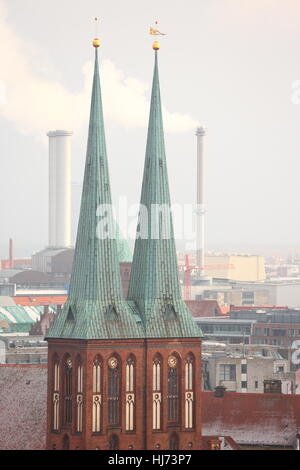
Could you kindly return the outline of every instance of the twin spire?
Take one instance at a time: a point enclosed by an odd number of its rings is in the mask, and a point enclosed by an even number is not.
[[[95,48],[95,63],[85,170],[80,214],[73,266],[68,299],[61,314],[57,316],[48,334],[49,338],[105,339],[163,337],[200,337],[201,333],[182,299],[178,279],[178,271],[171,212],[167,210],[152,217],[152,206],[170,208],[170,200],[165,151],[158,70],[158,41],[154,42],[155,59],[146,155],[141,200],[141,208],[147,208],[148,237],[140,238],[139,226],[134,252],[128,300],[123,299],[117,248],[116,225],[113,219],[111,195],[105,137],[98,59],[99,38],[92,42]],[[167,226],[169,235],[166,239],[162,233]],[[156,232],[156,238],[151,237]]]

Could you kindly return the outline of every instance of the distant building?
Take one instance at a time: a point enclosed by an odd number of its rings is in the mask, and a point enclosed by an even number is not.
[[[0,270],[13,269],[21,270],[24,269],[31,269],[32,264],[32,260],[30,258],[26,259],[28,258],[24,259],[13,259],[12,261],[10,260],[2,260],[0,263]],[[11,265],[12,263],[12,267]]]
[[[32,336],[28,337],[6,337],[6,364],[14,365],[27,364],[42,364],[46,365],[48,361],[48,350],[47,345],[41,336],[36,337]]]
[[[206,373],[205,382],[204,380],[205,387],[211,390],[218,386],[224,386],[227,391],[243,393],[264,393],[265,389],[265,381],[272,381],[276,380],[281,382],[281,389],[282,393],[289,394],[294,393],[296,384],[295,372],[290,372],[290,362],[282,357],[275,348],[266,348],[249,346],[247,345],[238,347],[234,346],[227,346],[222,350],[211,347],[209,352],[204,342],[202,360],[204,365],[203,368]]]
[[[62,306],[66,300],[66,296],[55,295],[43,296],[36,295],[38,296],[19,296],[12,297],[4,296],[0,296],[0,337],[7,337],[17,335],[38,335],[42,336],[46,333],[56,314],[60,311]]]
[[[280,280],[276,281],[253,282],[228,282],[214,281],[208,286],[191,285],[191,290],[192,298],[211,299],[217,300],[220,305],[250,306],[261,305],[267,305],[271,306],[278,305],[286,305],[292,308],[300,307],[300,280]]]
[[[243,254],[219,253],[206,253],[204,259],[204,265],[201,270],[205,277],[211,277],[209,278],[228,280],[246,282],[251,282],[262,281],[266,279],[265,266],[265,261],[264,257],[259,255]],[[196,253],[190,253],[189,256],[190,266],[197,266]],[[179,253],[178,256],[179,263],[182,267],[185,263],[184,258],[185,253]],[[195,276],[196,271],[191,273]]]
[[[70,274],[71,272],[74,255],[74,249],[70,248],[48,248],[32,255],[32,269],[39,272],[44,273],[66,274]]]
[[[231,319],[250,319],[255,321],[251,335],[251,344],[266,344],[279,346],[281,348],[291,348],[295,340],[300,340],[300,309],[293,309],[283,308],[279,309],[275,308],[269,309],[260,308],[244,309],[238,309],[238,307],[232,307],[229,314]]]
[[[280,308],[246,308],[232,307],[227,316],[213,318],[212,316],[195,318],[197,322],[207,340],[220,341],[229,344],[252,344],[271,345],[276,346],[280,349],[286,349],[291,351],[286,355],[290,358],[293,343],[300,340],[300,310],[296,309]]]
[[[185,300],[186,305],[194,317],[205,317],[210,316],[215,317],[223,316],[228,313],[229,309],[225,307],[221,308],[216,300]]]
[[[238,254],[231,255],[230,254],[206,254],[204,272],[205,275],[213,278],[225,279],[237,281],[243,281],[248,282],[261,281],[265,279],[265,262],[263,256]]]
[[[252,331],[252,327],[256,320],[238,319],[231,319],[227,317],[222,318],[218,317],[195,317],[196,321],[204,336],[205,340],[224,342],[230,344],[249,344],[251,339]]]

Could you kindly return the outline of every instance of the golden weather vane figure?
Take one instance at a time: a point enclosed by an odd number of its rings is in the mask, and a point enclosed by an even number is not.
[[[149,32],[150,35],[158,36],[159,35],[165,35],[167,34],[163,33],[156,28],[158,27],[152,28],[154,27],[150,27]],[[160,48],[160,43],[156,40],[155,40],[152,47],[153,47],[154,50],[159,50]],[[156,21],[155,22],[156,27],[158,23],[157,21]]]
[[[158,29],[150,27],[149,34],[152,35],[166,35],[166,34],[159,31]],[[159,22],[155,21],[155,25],[159,24],[157,23]]]

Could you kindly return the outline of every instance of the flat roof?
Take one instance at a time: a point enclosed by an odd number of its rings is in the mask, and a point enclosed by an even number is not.
[[[197,323],[215,323],[226,324],[226,323],[233,324],[242,324],[257,323],[257,320],[252,319],[248,320],[242,319],[229,319],[225,318],[207,317],[194,317]]]

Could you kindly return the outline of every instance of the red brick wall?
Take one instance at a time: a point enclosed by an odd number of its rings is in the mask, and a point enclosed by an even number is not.
[[[160,444],[160,449],[168,449],[170,436],[175,431],[179,435],[180,449],[189,449],[188,442],[194,443],[192,449],[201,449],[201,393],[195,394],[195,402],[194,406],[196,426],[192,431],[184,431],[184,373],[181,373],[181,426],[169,427],[166,420],[167,408],[166,392],[167,388],[167,359],[171,353],[176,352],[182,362],[184,368],[184,360],[188,353],[193,353],[195,360],[195,375],[194,390],[201,390],[201,343],[199,339],[191,339],[169,340],[159,339],[155,340],[146,340],[83,341],[69,340],[49,340],[48,371],[48,399],[47,448],[52,449],[54,444],[57,449],[61,449],[63,436],[68,433],[70,440],[70,448],[89,449],[109,449],[109,436],[114,433],[119,437],[120,449],[127,450],[129,445],[136,449],[155,449],[156,444]],[[84,425],[82,434],[76,434],[75,423],[69,428],[61,428],[59,433],[52,432],[53,382],[52,357],[56,352],[61,360],[66,353],[70,354],[75,365],[77,355],[80,354],[84,364],[83,394],[84,398],[83,421]],[[121,376],[121,411],[122,421],[120,426],[112,428],[108,425],[107,407],[107,362],[111,356],[119,357],[122,363]],[[103,397],[102,432],[96,435],[92,435],[92,367],[94,358],[98,353],[101,357],[103,362],[104,381]],[[158,351],[163,359],[163,425],[161,431],[152,431],[152,361]],[[130,354],[135,355],[135,431],[125,431],[125,372],[126,362]],[[76,383],[73,379],[73,405],[75,405]],[[60,381],[60,392],[62,392],[62,381]],[[73,378],[76,374],[74,369]]]

